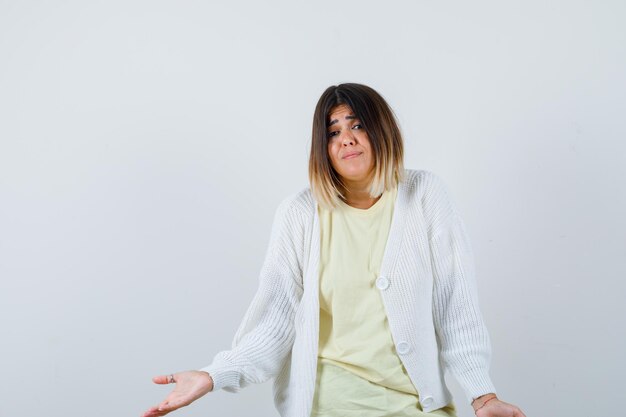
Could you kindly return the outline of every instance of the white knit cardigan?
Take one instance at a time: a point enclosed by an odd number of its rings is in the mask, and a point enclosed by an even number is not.
[[[479,310],[475,284],[473,255],[464,224],[443,182],[434,173],[424,170],[406,170],[404,179],[399,184],[392,222],[376,288],[381,293],[396,350],[419,394],[424,411],[431,411],[443,407],[452,400],[444,381],[444,372],[449,370],[459,382],[470,399],[495,390],[488,374],[490,351],[489,338]],[[234,338],[232,349],[218,352],[211,365],[201,369],[212,376],[215,390],[237,391],[251,383],[260,383],[274,377],[274,403],[282,417],[310,417],[316,379],[319,326],[319,305],[318,268],[320,248],[320,229],[316,203],[308,187],[282,201],[275,214],[269,244],[260,275],[259,287]]]

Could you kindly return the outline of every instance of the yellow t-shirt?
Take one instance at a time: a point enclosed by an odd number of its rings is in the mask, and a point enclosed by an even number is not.
[[[384,192],[378,201],[369,209],[359,209],[342,202],[339,207],[331,211],[319,208],[319,215],[321,231],[320,276],[320,320],[319,365],[330,364],[342,368],[375,384],[406,393],[418,395],[396,353],[381,296],[374,283],[378,277],[392,218],[397,188]]]

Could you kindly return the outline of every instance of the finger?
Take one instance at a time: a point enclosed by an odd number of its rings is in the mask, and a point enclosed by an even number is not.
[[[159,410],[158,407],[154,407],[150,409],[150,413],[143,416],[141,417],[160,417],[167,414],[170,411],[167,411]]]
[[[157,384],[167,384],[172,383],[176,381],[175,375],[171,374],[167,375],[162,375],[156,376],[152,378],[153,382]]]
[[[152,378],[152,381],[157,384],[167,384],[168,382],[168,377],[165,375],[160,375]]]
[[[143,416],[147,415],[148,414],[152,413],[157,410],[157,406],[152,406],[154,407],[151,407],[147,410],[144,412]]]
[[[176,409],[173,404],[168,401],[163,401],[157,408],[159,413],[160,412],[168,412],[172,411]]]
[[[145,412],[144,413],[142,416],[143,417],[157,417],[159,414],[158,408],[157,406],[153,406]]]
[[[161,412],[166,412],[168,413],[182,407],[186,405],[185,401],[177,400],[173,401],[169,401],[167,400],[163,402],[158,406],[158,411]]]

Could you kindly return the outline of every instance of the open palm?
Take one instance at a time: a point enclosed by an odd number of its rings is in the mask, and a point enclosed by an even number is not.
[[[152,407],[145,412],[141,417],[159,417],[177,409],[188,405],[213,389],[213,380],[207,372],[197,371],[186,371],[178,373],[172,375],[176,385],[173,391],[158,405]],[[153,382],[159,384],[165,384],[172,383],[169,376],[165,375],[161,375],[153,378]]]

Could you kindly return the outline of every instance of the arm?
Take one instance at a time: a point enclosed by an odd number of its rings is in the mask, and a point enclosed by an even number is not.
[[[475,281],[473,255],[463,221],[454,212],[446,223],[437,230],[431,241],[431,253],[434,277],[433,294],[433,314],[435,327],[440,347],[440,356],[445,366],[457,379],[471,400],[488,393],[496,393],[488,373],[491,350],[489,337],[479,309]]]
[[[214,390],[221,389],[235,393],[251,383],[263,382],[275,376],[280,370],[283,362],[290,351],[295,337],[293,322],[294,315],[302,294],[301,278],[302,274],[302,248],[303,230],[298,220],[298,213],[291,203],[291,199],[285,199],[279,206],[274,217],[269,244],[259,278],[259,287],[235,335],[231,349],[220,352],[216,355],[211,365],[201,369],[213,377]]]
[[[435,327],[440,347],[440,356],[446,368],[450,370],[464,389],[472,404],[477,417],[526,417],[517,407],[499,400],[488,373],[491,350],[489,336],[480,311],[475,280],[474,257],[465,225],[444,184],[433,174],[433,181],[436,191],[432,193],[438,200],[431,212],[439,214],[431,232],[431,254],[434,277],[433,296],[433,314]]]
[[[285,199],[279,206],[275,215],[268,248],[260,276],[259,287],[234,338],[232,349],[221,352],[216,355],[212,364],[200,370],[180,372],[175,374],[158,376],[152,379],[157,384],[176,384],[175,388],[159,405],[151,407],[144,413],[142,417],[160,417],[189,404],[211,391],[223,388],[228,391],[235,392],[251,383],[262,382],[276,375],[280,370],[284,360],[291,349],[295,336],[293,322],[294,314],[302,294],[301,277],[301,269],[303,228],[299,226],[298,212],[292,207],[291,199]]]

